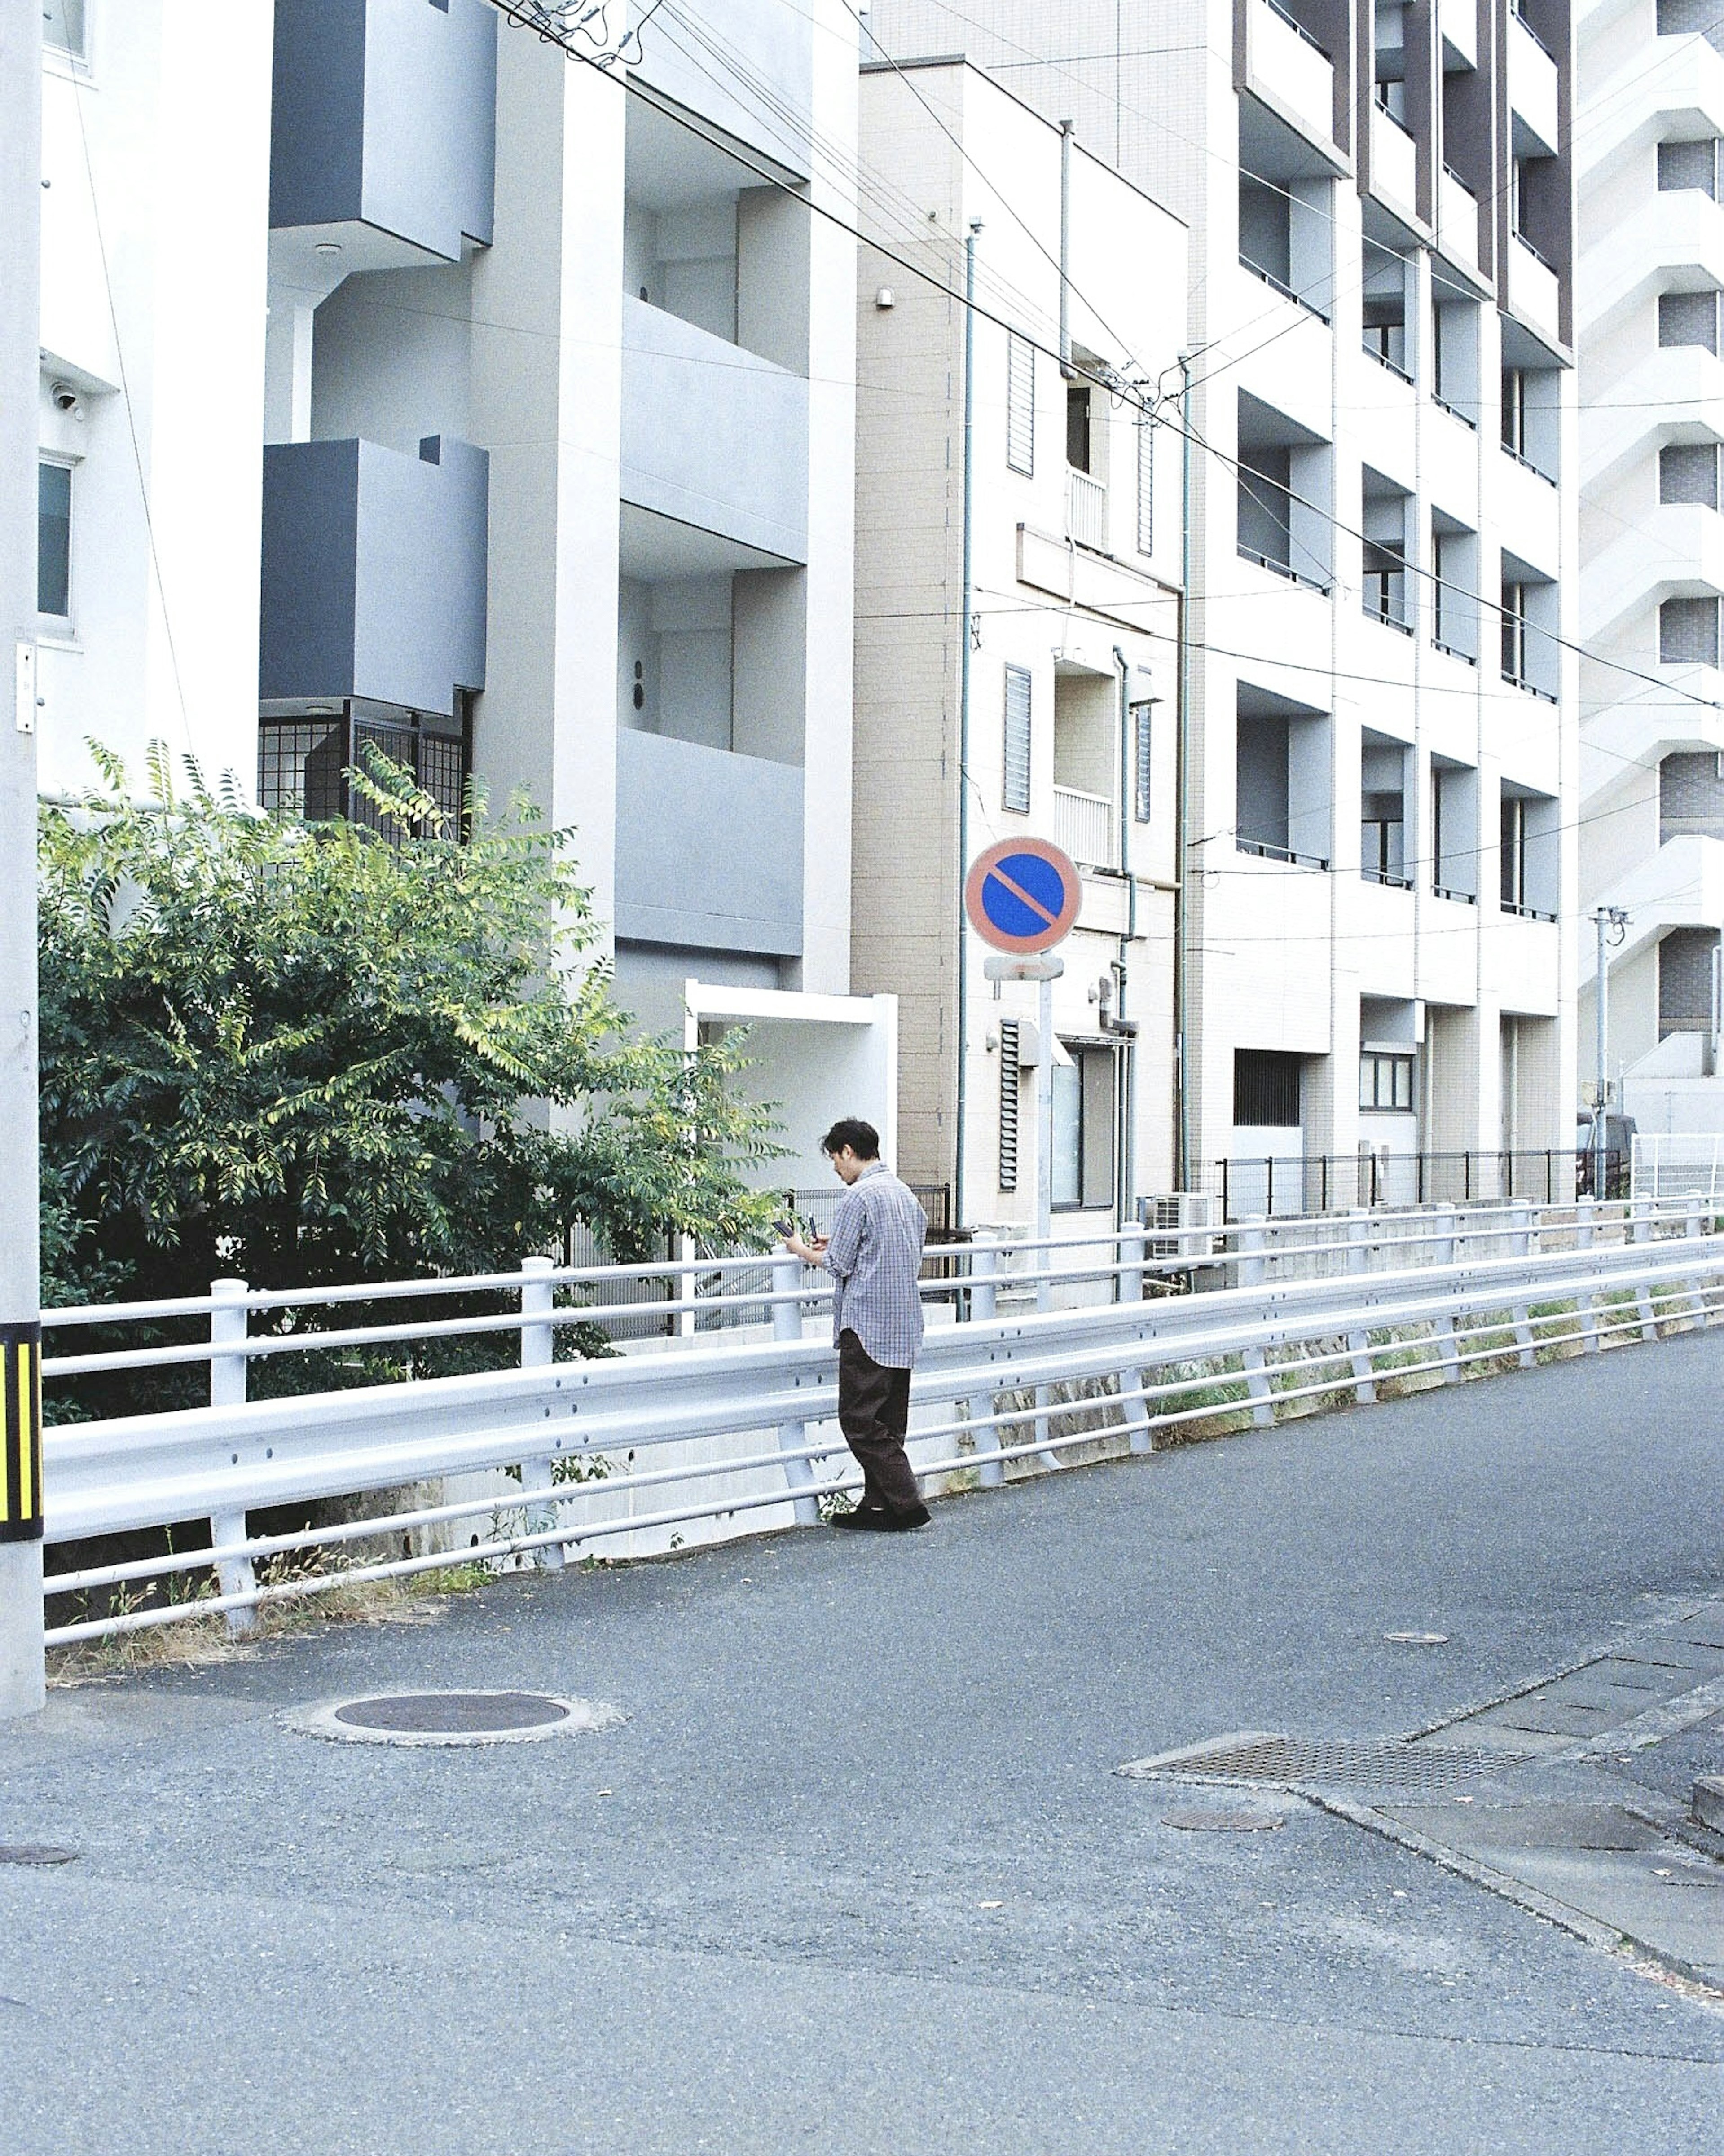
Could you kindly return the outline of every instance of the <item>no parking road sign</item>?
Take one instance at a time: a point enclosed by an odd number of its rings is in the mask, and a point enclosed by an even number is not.
[[[1022,955],[1044,951],[1063,940],[1075,922],[1081,906],[1083,886],[1076,867],[1061,848],[1043,839],[1023,838],[1000,841],[985,850],[972,864],[965,886],[965,906],[970,923],[982,939],[999,951]]]

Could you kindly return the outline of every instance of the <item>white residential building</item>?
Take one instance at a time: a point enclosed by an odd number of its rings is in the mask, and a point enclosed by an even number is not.
[[[892,1120],[891,1008],[849,995],[856,23],[839,0],[788,11],[771,0],[665,1],[609,68],[583,64],[480,0],[254,0],[226,8],[218,39],[198,0],[56,0],[48,10],[43,385],[44,773],[53,788],[82,783],[86,734],[139,761],[151,737],[255,783],[261,803],[360,814],[342,775],[374,742],[454,810],[470,773],[500,798],[523,787],[556,825],[572,827],[626,1008],[684,1038],[747,1021],[778,1049],[759,1083],[785,1106],[794,1159],[767,1173],[799,1183],[825,1175],[816,1141],[833,1115],[857,1109]]]
[[[1560,1194],[1573,1142],[1575,736],[1570,30],[1565,0],[1153,0],[1123,12],[1099,0],[1001,0],[985,17],[941,0],[877,0],[869,17],[879,56],[965,53],[1187,222],[1192,233],[1188,399],[1169,408],[1191,439],[1189,588],[1183,707],[1186,739],[1178,1180],[1225,1192],[1230,1212],[1480,1194],[1501,1186]]]
[[[1081,868],[1084,899],[1055,987],[1052,1198],[1060,1229],[1110,1225],[1138,1189],[1168,1188],[1172,1153],[1176,624],[1181,552],[1179,439],[1143,415],[1141,388],[1173,365],[1182,337],[1186,237],[1178,221],[991,78],[958,60],[863,70],[864,245],[859,266],[858,542],[854,967],[857,983],[895,994],[903,1019],[900,1158],[917,1180],[952,1188],[959,1224],[1023,1227],[1034,1218],[1040,1137],[1034,1109],[1038,988],[984,978],[987,949],[962,921],[964,865],[993,841],[1034,834],[1054,839]]]
[[[1719,950],[1724,920],[1724,748],[1719,620],[1724,584],[1720,454],[1724,432],[1720,305],[1724,297],[1724,29],[1716,8],[1698,0],[1598,0],[1579,13],[1581,97],[1577,129],[1581,245],[1577,284],[1580,337],[1583,580],[1581,906],[1616,908],[1628,917],[1609,930],[1607,1065],[1613,1096],[1644,1132],[1724,1132],[1724,1076],[1719,1075]],[[1590,940],[1582,953],[1582,1071],[1594,1078],[1595,958]]]

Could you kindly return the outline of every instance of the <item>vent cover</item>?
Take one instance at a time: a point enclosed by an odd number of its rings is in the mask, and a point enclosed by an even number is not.
[[[1488,1772],[1517,1763],[1527,1755],[1504,1751],[1418,1746],[1401,1739],[1354,1741],[1249,1732],[1124,1764],[1116,1771],[1130,1779],[1158,1779],[1343,1790],[1437,1794],[1473,1781]]]

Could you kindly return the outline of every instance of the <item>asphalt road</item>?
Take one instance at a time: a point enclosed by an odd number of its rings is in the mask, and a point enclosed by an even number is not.
[[[1721,1339],[1675,1341],[942,1504],[931,1529],[903,1539],[804,1532],[629,1569],[521,1578],[454,1601],[434,1625],[330,1628],[217,1666],[59,1693],[37,1722],[0,1731],[0,1841],[69,1844],[78,1861],[54,1871],[0,1866],[0,2148],[8,2156],[494,2151],[976,2153],[976,2156],[1466,2156],[1487,2151],[1714,2156],[1724,2142],[1724,2014],[1376,1837],[1290,1799],[1275,1832],[1188,1833],[1165,1826],[1168,1791],[1113,1774],[1121,1762],[1240,1727],[1361,1737],[1408,1730],[1571,1664],[1684,1598],[1721,1592]],[[460,1753],[334,1745],[290,1732],[277,1710],[318,1699],[416,1685],[531,1686],[616,1702],[629,1722],[599,1735]],[[1446,1632],[1440,1649],[1386,1644],[1398,1630]]]

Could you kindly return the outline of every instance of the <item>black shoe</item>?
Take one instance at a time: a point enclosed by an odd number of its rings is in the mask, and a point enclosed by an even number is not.
[[[894,1510],[875,1507],[859,1507],[851,1512],[834,1517],[833,1525],[842,1527],[884,1532],[908,1532],[928,1524],[931,1517],[926,1507],[919,1504],[911,1509]]]

